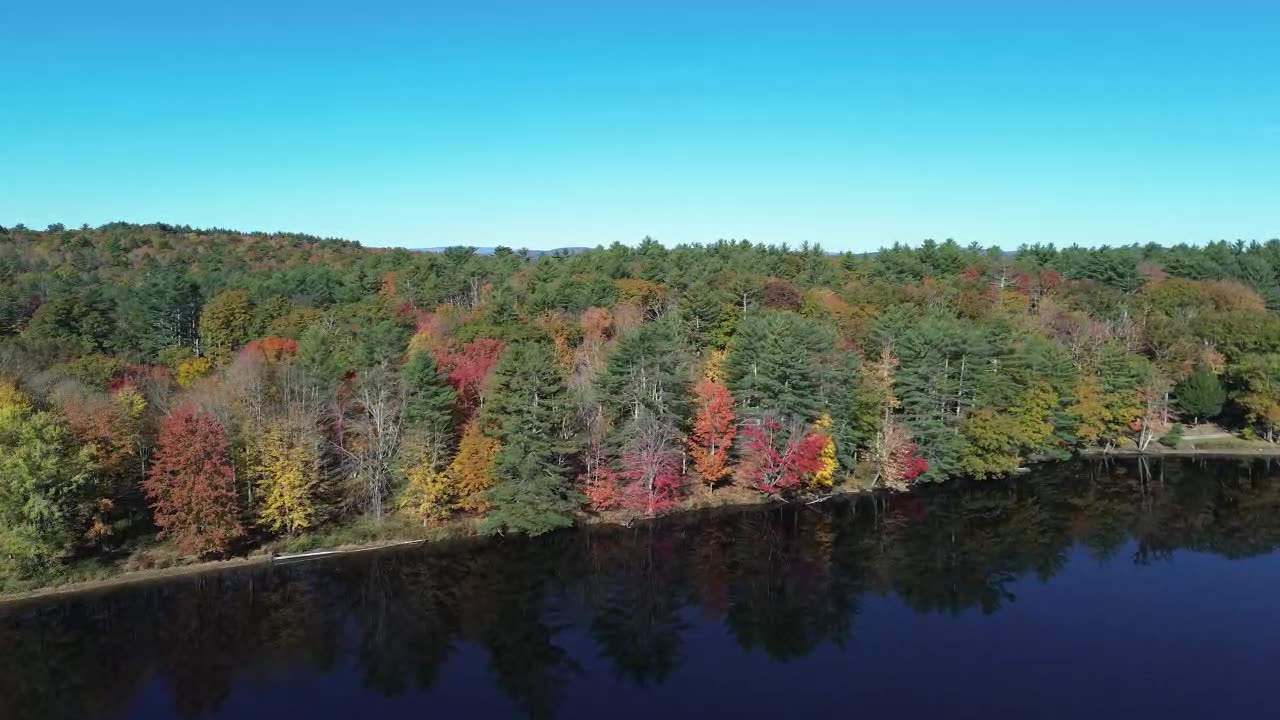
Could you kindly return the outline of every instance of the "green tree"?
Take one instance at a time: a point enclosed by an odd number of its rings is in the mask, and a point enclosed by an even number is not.
[[[1220,414],[1227,395],[1226,391],[1218,377],[1206,368],[1200,367],[1176,388],[1175,397],[1178,407],[1185,413],[1191,415],[1196,423],[1203,419],[1211,419]]]
[[[480,527],[483,532],[491,534],[509,531],[538,535],[553,529],[572,525],[574,511],[584,500],[567,479],[563,456],[572,450],[572,445],[561,438],[559,430],[566,399],[566,389],[549,346],[542,343],[513,344],[503,355],[494,371],[496,386],[483,411],[491,434],[501,445],[492,471],[497,481],[489,492],[490,512]]]
[[[14,392],[0,392],[0,565],[20,574],[27,574],[61,561],[80,544],[88,521],[96,510],[97,500],[110,492],[98,471],[93,445],[77,446],[62,420],[52,413],[32,411],[29,400]]]
[[[835,342],[833,330],[827,325],[787,312],[768,312],[749,315],[739,323],[738,332],[730,343],[724,371],[730,388],[748,415],[771,411],[786,419],[797,417],[810,424],[824,413],[828,393],[832,390],[830,371]]]
[[[204,307],[199,320],[199,335],[205,352],[226,355],[253,339],[253,307],[248,293],[243,290],[229,290],[214,296]]]
[[[153,360],[160,351],[173,347],[193,347],[198,339],[201,297],[199,289],[193,281],[177,270],[159,270],[147,274],[139,284],[128,292],[120,307],[120,345],[130,353],[146,360]]]
[[[1245,409],[1250,420],[1263,426],[1266,439],[1273,442],[1276,437],[1276,430],[1280,425],[1280,354],[1246,354],[1228,368],[1228,373],[1239,389],[1232,395]]]
[[[456,393],[439,370],[435,356],[431,352],[420,351],[413,354],[406,364],[401,378],[405,386],[405,405],[402,415],[406,433],[418,435],[425,444],[434,464],[443,463],[453,445],[454,433],[453,425],[456,408]]]
[[[76,341],[88,352],[109,350],[116,329],[115,316],[115,304],[99,286],[91,286],[87,288],[57,292],[39,307],[32,316],[25,333],[29,337],[52,339],[68,339]]]
[[[682,418],[687,406],[687,384],[688,362],[682,350],[675,327],[666,321],[642,325],[620,338],[597,382],[603,400],[612,420],[619,423],[637,418],[645,412],[666,421]]]

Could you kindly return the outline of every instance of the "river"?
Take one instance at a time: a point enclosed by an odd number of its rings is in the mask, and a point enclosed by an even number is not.
[[[1280,704],[1280,468],[1264,460],[1066,462],[1005,481],[950,483],[899,496],[680,516],[627,529],[605,528],[370,553],[319,561],[200,576],[0,607],[0,718],[151,719],[168,718],[700,718],[890,717],[895,718],[1268,717]]]

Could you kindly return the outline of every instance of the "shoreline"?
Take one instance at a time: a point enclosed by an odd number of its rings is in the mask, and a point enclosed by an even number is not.
[[[1230,458],[1235,457],[1276,458],[1280,459],[1280,443],[1274,447],[1212,448],[1187,448],[1169,449],[1171,448],[1139,450],[1135,448],[1091,449],[1078,452],[1077,457],[1088,458],[1118,457],[1133,458],[1140,457],[1181,458],[1210,457]]]
[[[474,531],[458,532],[471,522],[467,519],[460,519],[437,529],[442,532],[431,538],[401,537],[366,543],[333,545],[287,554],[261,552],[242,557],[194,562],[162,568],[122,571],[109,577],[46,586],[0,595],[0,613],[25,603],[112,590],[118,588],[223,572],[330,559],[361,553],[411,547],[435,548],[452,543],[481,539]],[[575,527],[603,526],[630,527],[674,516],[691,516],[701,513],[734,511],[771,505],[798,506],[817,504],[835,499],[868,494],[869,490],[856,488],[835,491],[819,497],[785,501],[761,495],[730,494],[723,490],[718,503],[714,494],[703,496],[688,507],[654,518],[627,518],[617,513],[579,517]],[[1135,448],[1089,449],[1078,452],[1072,457],[1093,460],[1109,458],[1280,458],[1280,443],[1269,446],[1212,449],[1151,447],[1144,451]]]
[[[437,528],[436,537],[399,537],[365,543],[343,544],[316,548],[294,553],[258,552],[246,556],[223,559],[198,561],[161,568],[121,571],[108,577],[49,585],[0,595],[0,614],[26,603],[105,591],[130,586],[224,572],[331,559],[361,553],[410,547],[437,548],[453,543],[486,539],[466,527],[473,524],[467,517]],[[601,526],[627,527],[661,520],[673,516],[695,515],[704,512],[723,512],[771,505],[802,505],[817,501],[810,500],[782,501],[758,495],[759,500],[748,500],[751,496],[731,495],[724,493],[724,502],[698,503],[660,517],[627,519],[616,513],[578,517],[574,527]],[[822,500],[866,493],[864,490],[851,489],[823,496]]]

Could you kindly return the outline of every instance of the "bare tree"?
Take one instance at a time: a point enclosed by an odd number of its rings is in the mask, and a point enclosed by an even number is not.
[[[354,402],[347,419],[347,431],[337,445],[337,449],[345,459],[344,467],[346,476],[352,481],[354,501],[365,511],[371,515],[375,523],[380,523],[385,515],[387,501],[391,494],[393,475],[399,449],[405,396],[398,375],[386,362],[379,366],[361,373],[354,388]]]

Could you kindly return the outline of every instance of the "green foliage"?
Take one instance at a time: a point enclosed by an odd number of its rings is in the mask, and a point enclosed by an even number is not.
[[[29,406],[0,398],[0,562],[0,567],[20,575],[30,573],[60,562],[80,546],[88,522],[93,516],[97,499],[105,496],[108,490],[95,462],[96,449],[91,445],[77,446],[62,420],[52,413],[32,411]]]
[[[1179,423],[1174,423],[1164,435],[1159,438],[1160,444],[1170,448],[1177,448],[1183,437],[1184,433],[1184,426]]]
[[[549,347],[541,343],[514,344],[504,353],[495,369],[495,389],[483,412],[491,433],[501,446],[492,470],[497,482],[487,496],[492,509],[480,528],[485,533],[515,532],[536,535],[573,524],[573,512],[584,500],[569,484],[563,459],[574,447],[558,433],[558,422],[565,408],[566,388]]]
[[[38,339],[65,339],[74,341],[89,352],[110,350],[116,327],[115,304],[99,286],[79,289],[68,289],[54,294],[35,311],[25,332],[27,336]]]
[[[1245,410],[1250,420],[1263,426],[1266,438],[1273,441],[1276,437],[1276,431],[1280,426],[1280,353],[1245,354],[1229,367],[1228,371],[1237,387],[1233,397]]]
[[[833,389],[830,372],[835,349],[834,332],[830,327],[789,312],[766,312],[749,314],[738,325],[736,334],[730,343],[725,368],[728,385],[747,415],[757,415],[765,411],[774,411],[784,418],[798,417],[805,422],[813,422],[824,412],[828,393]]]
[[[662,420],[675,421],[685,416],[688,404],[688,361],[681,347],[674,323],[664,321],[642,325],[621,337],[596,383],[613,422],[620,423],[647,413]]]
[[[1217,376],[1202,366],[1176,388],[1175,396],[1178,407],[1185,413],[1196,419],[1211,419],[1219,415],[1227,396],[1226,390]]]
[[[204,307],[199,320],[199,336],[207,352],[230,353],[253,339],[253,310],[248,292],[241,290],[234,290],[221,293],[210,300]]]

